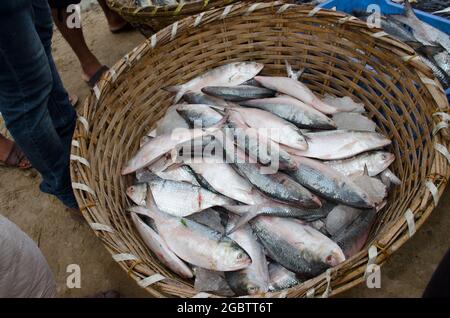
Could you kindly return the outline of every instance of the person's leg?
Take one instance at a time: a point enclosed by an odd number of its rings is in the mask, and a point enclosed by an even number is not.
[[[109,8],[106,2],[106,0],[98,0],[98,2],[102,9],[108,22],[109,27],[111,31],[111,32],[115,32],[119,31],[125,27],[128,23],[118,14],[114,11]]]
[[[33,0],[33,8],[35,20],[35,27],[45,51],[50,68],[52,77],[52,87],[48,101],[48,110],[54,126],[60,138],[64,151],[62,155],[69,163],[70,157],[71,142],[76,123],[76,112],[71,103],[68,95],[61,80],[52,56],[51,47],[53,31],[53,24],[47,0]],[[40,186],[44,192],[48,192],[51,186],[44,183]],[[70,192],[69,196],[73,196]]]
[[[90,50],[87,45],[84,37],[82,27],[78,28],[69,28],[66,22],[69,14],[65,8],[52,8],[52,13],[53,19],[55,23],[65,40],[67,41],[79,60],[83,73],[82,77],[84,81],[88,81],[102,66],[98,60],[95,56]]]
[[[56,196],[68,207],[76,208],[77,204],[72,191],[69,170],[69,161],[67,157],[67,146],[59,134],[65,135],[70,128],[65,131],[60,127],[56,129],[52,119],[55,110],[50,111],[48,106],[53,87],[53,80],[52,67],[40,38],[36,30],[35,22],[40,25],[40,15],[34,13],[33,4],[46,4],[46,0],[1,0],[0,5],[0,70],[0,111],[10,132],[31,163],[42,174],[43,180],[41,190]],[[47,6],[49,16],[50,12]]]

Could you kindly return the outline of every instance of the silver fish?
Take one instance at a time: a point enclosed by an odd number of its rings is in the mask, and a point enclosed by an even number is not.
[[[150,165],[144,168],[138,169],[136,172],[136,178],[139,183],[143,182],[147,182],[144,180],[146,179],[154,174],[164,171],[169,167],[174,165],[174,161],[170,153],[166,153],[166,154],[162,156],[157,160]]]
[[[175,106],[176,110],[187,123],[190,128],[206,127],[210,127],[217,124],[222,120],[223,116],[216,111],[208,105],[204,104],[179,104]]]
[[[368,175],[372,177],[377,175],[387,168],[395,159],[395,156],[391,153],[384,151],[375,151],[371,152],[366,152],[351,158],[340,160],[326,161],[323,163],[335,169],[343,174],[347,176],[356,175],[363,175],[365,167],[366,169],[367,167]]]
[[[186,218],[209,227],[214,230],[222,234],[226,233],[225,232],[225,226],[222,224],[223,222],[222,218],[219,212],[211,208],[207,209],[191,215]]]
[[[266,98],[275,96],[275,91],[263,87],[259,87],[248,85],[240,85],[236,86],[230,86],[226,87],[216,86],[209,86],[202,88],[202,92],[206,94],[221,98],[225,100],[233,102],[237,102],[250,99],[262,98]]]
[[[136,204],[140,206],[146,206],[147,188],[147,184],[145,183],[139,183],[134,185],[127,188],[126,193],[129,198]]]
[[[260,83],[253,78],[251,79],[250,79],[241,84],[242,85],[252,86],[257,87],[263,87]]]
[[[312,106],[318,110],[325,114],[331,114],[335,113],[339,111],[338,109],[332,106],[325,103],[320,99],[304,84],[296,80],[290,78],[284,77],[278,77],[256,76],[255,79],[265,87],[291,96],[296,98],[305,103]]]
[[[220,98],[219,98],[205,94],[196,92],[191,92],[189,91],[183,95],[183,100],[185,101],[189,104],[204,104],[213,106],[230,107],[234,106],[234,104],[228,102]]]
[[[345,227],[352,223],[361,213],[367,213],[363,210],[354,208],[349,206],[343,205],[337,205],[328,215],[325,222],[327,232],[332,235],[335,235],[340,229]]]
[[[236,86],[254,77],[261,71],[264,65],[260,63],[250,62],[236,62],[234,63],[226,64],[215,68],[206,72],[183,84],[166,88],[169,92],[176,92],[175,103],[178,102],[187,91],[200,92],[203,87],[210,86]]]
[[[329,237],[331,236],[329,232],[327,231],[325,221],[324,223],[324,219],[320,219],[310,222],[308,222],[308,226],[309,225],[321,233]]]
[[[295,218],[309,222],[326,217],[333,205],[326,203],[321,208],[310,209],[306,209],[296,206],[288,205],[273,201],[267,201],[260,204],[254,205],[225,206],[226,209],[231,212],[242,216],[236,222],[233,228],[230,229],[228,233],[229,234],[259,215],[283,217],[288,217]]]
[[[236,112],[240,114],[246,124],[250,127],[258,130],[258,133],[278,143],[300,150],[307,150],[308,145],[304,137],[296,126],[289,122],[267,111],[253,108],[236,107],[228,110],[231,112]]]
[[[288,270],[282,266],[277,263],[271,262],[269,265],[269,274],[270,280],[269,291],[278,291],[290,288],[298,284],[302,281],[296,277],[296,274]]]
[[[450,76],[450,54],[444,51],[440,52],[439,52],[433,55],[433,58],[438,66],[448,75]]]
[[[133,212],[145,214],[154,220],[159,233],[169,247],[178,257],[187,262],[194,265],[211,270],[220,271],[230,271],[239,270],[245,268],[251,264],[251,260],[247,253],[229,238],[224,236],[208,227],[185,218],[180,218],[172,216],[159,210],[154,201],[149,191],[148,198],[147,208],[141,207],[134,207],[129,209]]]
[[[382,203],[387,195],[387,188],[379,179],[371,177],[367,175],[363,175],[361,176],[352,176],[351,178],[353,182],[361,188],[364,192],[368,194],[370,201],[375,203],[375,207]]]
[[[336,113],[343,112],[352,112],[361,113],[365,111],[364,105],[361,103],[357,103],[352,100],[349,96],[339,97],[332,96],[328,94],[324,94],[326,95],[322,98],[322,101],[336,109]]]
[[[235,201],[224,196],[212,192],[201,187],[186,183],[168,180],[164,180],[156,176],[153,180],[148,180],[148,185],[152,192],[157,205],[161,210],[174,216],[181,217],[187,216],[214,206],[230,205],[234,204]]]
[[[308,149],[303,151],[290,148],[283,148],[290,153],[295,155],[320,159],[325,160],[335,160],[348,158],[354,156],[363,152],[381,148],[390,144],[391,140],[388,139],[381,134],[374,132],[367,132],[343,130],[338,130],[334,131],[330,131],[307,133],[304,134],[308,141]]]
[[[450,86],[450,75],[445,72],[436,62],[433,58],[429,58],[425,56],[421,55],[420,56],[421,61],[431,69],[433,73],[445,89]]]
[[[320,196],[334,202],[337,202],[360,208],[371,208],[375,206],[375,202],[370,201],[370,196],[366,193],[349,178],[331,167],[324,164],[319,161],[303,157],[296,157],[298,165],[298,169],[294,171],[289,171],[288,173],[293,179]]]
[[[258,189],[272,199],[287,203],[298,205],[307,208],[317,208],[321,206],[321,200],[304,187],[285,174],[280,172],[272,174],[261,174],[260,166],[258,164],[248,163],[235,163],[231,165],[236,168],[236,170]]]
[[[228,236],[237,243],[249,255],[252,260],[251,265],[242,270],[231,272],[226,272],[225,275],[228,284],[237,295],[252,295],[267,292],[269,287],[269,275],[267,261],[262,246],[261,246],[249,225],[246,225]],[[228,224],[227,229],[231,227],[236,219],[235,217],[231,217]]]
[[[152,139],[153,139],[153,138],[147,135],[146,135],[142,137],[140,141],[140,148],[142,148],[142,146],[143,146]]]
[[[208,134],[208,132],[201,129],[177,129],[171,133],[155,137],[138,150],[134,157],[130,159],[122,170],[122,175],[129,174],[154,163],[156,161],[163,155],[174,149],[177,146],[185,142]]]
[[[195,267],[194,271],[195,273],[195,278],[194,287],[196,291],[202,292],[215,293],[213,294],[229,297],[235,296],[235,293],[232,291],[225,278],[225,273],[221,272],[208,270],[200,267]]]
[[[136,228],[141,237],[147,246],[156,256],[161,262],[174,272],[182,277],[187,278],[192,278],[193,276],[192,270],[177,256],[172,252],[165,242],[158,233],[156,233],[153,229],[143,222],[137,214],[131,212],[131,217]]]
[[[415,14],[410,3],[407,0],[404,4],[405,8],[404,16],[400,16],[396,15],[392,16],[399,21],[407,25],[411,28],[415,38],[425,45],[440,45],[446,49],[446,51],[450,53],[450,41],[449,36],[445,33],[434,27],[420,20]]]
[[[185,121],[178,113],[176,107],[176,105],[171,105],[167,110],[163,117],[158,121],[156,129],[156,135],[158,136],[168,134],[170,134],[174,129],[179,128],[185,128],[185,129],[189,128],[187,123]]]
[[[294,98],[287,95],[282,95],[273,98],[257,99],[239,102],[240,105],[262,109],[270,112],[292,123],[300,128],[315,129],[335,129],[336,126],[333,120],[314,108]]]
[[[344,261],[345,257],[340,247],[327,237],[311,227],[303,224],[293,219],[273,217],[260,216],[251,221],[252,227],[264,246],[271,258],[279,263],[284,267],[306,278],[313,277],[324,271],[331,266],[335,266]]]
[[[211,187],[219,193],[235,200],[246,204],[253,205],[265,201],[265,199],[248,180],[239,175],[229,164],[222,162],[209,162],[207,163],[190,163],[189,166],[193,169],[195,173],[202,176]]]
[[[342,113],[337,113],[332,116],[333,121],[336,123],[337,129],[343,129],[359,131],[367,131],[374,132],[377,126],[372,120],[364,116],[359,113],[344,112]]]
[[[336,233],[332,236],[332,240],[336,242],[341,248],[347,258],[351,257],[360,251],[366,242],[371,228],[376,216],[376,212],[375,208],[370,210],[364,211],[357,216],[350,224],[342,228]]]
[[[383,183],[389,188],[390,188],[392,184],[395,185],[401,185],[402,181],[389,169],[388,168],[384,170],[378,175]]]
[[[293,168],[294,164],[290,155],[275,142],[269,138],[259,133],[259,130],[248,127],[240,114],[236,112],[229,113],[227,124],[228,128],[225,131],[225,138],[221,139],[226,141],[222,143],[226,153],[232,162],[236,162],[238,158],[242,161],[246,154],[253,159],[264,165],[270,165],[274,161],[279,162],[280,166],[286,169]],[[235,140],[238,148],[235,149],[228,146],[229,140],[233,145]],[[239,154],[239,148],[243,151],[245,151],[245,155]]]
[[[155,174],[159,177],[166,180],[170,180],[180,182],[184,182],[198,186],[200,186],[200,185],[195,177],[191,172],[191,171],[188,166],[182,165],[174,165],[171,167],[169,167],[163,171],[153,173]]]

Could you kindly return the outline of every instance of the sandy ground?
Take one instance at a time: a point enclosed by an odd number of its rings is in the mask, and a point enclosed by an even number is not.
[[[6,168],[0,168],[0,212],[18,225],[35,240],[46,257],[55,276],[58,286],[58,296],[63,297],[80,297],[109,289],[117,289],[123,297],[148,297],[147,293],[140,288],[122,271],[92,232],[86,225],[81,225],[71,219],[62,205],[54,198],[39,192],[38,187],[41,178],[33,171],[24,172]],[[341,295],[345,297],[420,297],[423,290],[441,258],[450,245],[450,217],[448,210],[450,203],[450,193],[447,189],[438,206],[424,226],[382,267],[381,289],[369,289],[364,285],[360,285]],[[94,6],[83,14],[83,25],[88,45],[104,64],[111,65],[144,39],[137,31],[114,35],[109,32],[103,14],[98,6]],[[53,49],[55,60],[67,90],[78,95],[81,102],[88,93],[88,89],[81,79],[81,73],[77,59],[59,33],[55,32]],[[81,269],[81,289],[69,289],[66,285],[66,267],[71,264],[79,264]]]

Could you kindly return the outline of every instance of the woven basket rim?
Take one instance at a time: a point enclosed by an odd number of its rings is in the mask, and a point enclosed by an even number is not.
[[[202,11],[206,10],[218,4],[223,5],[228,5],[238,0],[199,0],[187,2],[181,2],[175,5],[159,6],[152,5],[141,7],[136,4],[126,4],[122,1],[112,0],[108,0],[109,7],[116,11],[134,15],[134,16],[157,17],[163,17],[181,15],[188,15]]]
[[[168,43],[176,39],[176,35],[193,27],[197,27],[222,18],[225,24],[227,18],[250,14],[257,14],[258,10],[273,9],[275,14],[281,14],[289,10],[298,10],[306,15],[311,12],[312,7],[290,4],[286,4],[282,1],[275,1],[271,3],[233,4],[224,17],[224,8],[214,9],[203,14],[186,18],[161,30],[135,48],[115,64],[85,101],[82,115],[77,123],[76,136],[82,141],[86,140],[89,132],[89,124],[86,119],[95,110],[102,95],[114,86],[114,82],[118,80],[146,54],[155,48]],[[343,263],[316,277],[288,290],[266,294],[258,297],[284,297],[302,286],[301,296],[307,295],[306,290],[321,293],[327,296],[334,295],[346,290],[364,281],[364,272],[369,259],[367,250],[363,250]],[[437,105],[435,111],[449,113],[447,100],[444,91],[427,66],[422,63],[412,48],[387,35],[379,36],[381,29],[369,29],[362,21],[343,13],[323,9],[313,14],[319,16],[334,17],[338,23],[347,23],[359,28],[364,32],[393,47],[404,56],[403,61],[411,65],[422,81],[423,86],[427,89]],[[407,218],[401,218],[378,234],[373,244],[379,251],[372,261],[376,264],[383,265],[386,259],[410,238]],[[416,190],[421,193],[421,204],[408,207],[414,217],[414,223],[417,230],[428,217],[437,203],[432,200],[433,196],[429,189],[426,185],[422,185]],[[447,164],[445,170],[442,174],[428,175],[426,179],[432,182],[437,191],[435,195],[437,199],[441,196],[447,184],[450,172]],[[76,160],[71,163],[72,182],[88,186],[81,170],[86,169],[83,164]],[[361,263],[353,271],[349,277],[339,277],[339,272],[342,266],[359,258]],[[144,279],[132,271],[136,264],[129,266],[123,262],[118,262],[138,284]],[[92,208],[96,205],[81,205],[84,216],[89,224],[94,223]],[[74,191],[79,203],[85,203],[80,199],[89,196],[89,190],[77,187]],[[440,144],[448,150],[448,141],[439,133],[432,138],[434,144]],[[439,160],[449,160],[435,147],[433,165]],[[154,288],[160,282],[145,288],[153,295],[165,297]],[[79,147],[72,146],[72,155],[81,156]],[[108,231],[102,231],[96,230],[96,236],[110,235]],[[105,244],[106,248],[114,255],[114,249]],[[343,285],[330,289],[330,287],[344,281]],[[202,292],[200,296],[217,297]],[[150,277],[160,274],[152,273]]]

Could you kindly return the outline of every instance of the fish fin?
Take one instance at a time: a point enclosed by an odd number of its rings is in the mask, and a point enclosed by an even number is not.
[[[255,206],[249,206],[248,212],[241,214],[241,216],[233,226],[228,230],[227,229],[226,235],[230,235],[231,234],[254,218],[258,216],[259,213]]]
[[[410,4],[409,0],[405,0],[404,3],[404,9],[405,7],[404,15],[408,18],[413,18],[417,19],[417,18],[412,7],[411,2]]]
[[[298,71],[297,72],[292,69],[292,67],[289,62],[285,59],[285,63],[286,67],[287,76],[290,78],[298,81],[300,77],[303,73],[306,70],[303,68]]]
[[[226,111],[227,107],[223,106],[215,105],[209,105],[209,107],[213,109],[223,115],[227,112]]]

